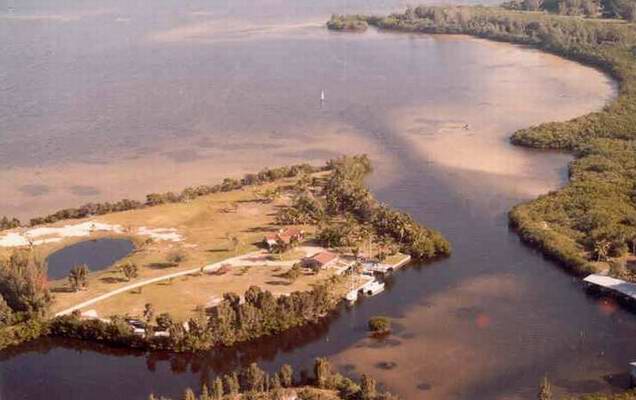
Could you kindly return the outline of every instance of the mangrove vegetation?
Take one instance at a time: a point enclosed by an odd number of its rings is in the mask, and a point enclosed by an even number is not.
[[[510,140],[516,145],[573,152],[577,158],[569,167],[570,183],[563,189],[546,194],[533,201],[516,206],[510,213],[510,222],[524,240],[578,273],[585,273],[608,269],[607,261],[633,256],[636,245],[636,149],[634,145],[636,136],[636,34],[634,25],[617,21],[609,21],[487,7],[426,7],[422,6],[384,17],[366,17],[367,22],[382,29],[415,32],[453,34],[467,34],[488,39],[528,45],[602,69],[619,82],[619,96],[602,110],[563,122],[545,123],[515,132]]]

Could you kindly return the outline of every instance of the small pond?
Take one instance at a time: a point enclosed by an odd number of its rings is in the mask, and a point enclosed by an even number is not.
[[[134,250],[134,245],[130,240],[126,239],[102,238],[104,239],[89,240],[65,247],[53,253],[47,258],[48,268],[48,278],[52,280],[63,278],[67,276],[74,265],[86,264],[91,272],[104,269],[112,265],[119,260],[125,257]]]

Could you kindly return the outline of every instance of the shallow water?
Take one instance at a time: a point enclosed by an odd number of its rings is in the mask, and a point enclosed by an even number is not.
[[[71,269],[75,266],[85,264],[91,272],[98,271],[113,265],[114,263],[130,254],[134,249],[134,245],[130,240],[124,239],[120,239],[102,238],[104,239],[89,240],[77,243],[63,248],[53,253],[47,257],[48,278],[53,280],[67,277]]]
[[[141,196],[150,191],[172,189],[270,165],[308,160],[317,162],[341,153],[369,152],[377,168],[369,183],[378,198],[413,214],[420,221],[441,230],[454,244],[452,258],[396,273],[389,290],[317,326],[295,331],[237,350],[193,356],[129,353],[66,341],[42,340],[0,353],[0,399],[43,398],[145,398],[149,392],[174,395],[218,373],[255,360],[272,369],[285,362],[308,367],[315,356],[328,355],[343,371],[373,373],[385,385],[408,399],[499,399],[534,398],[537,382],[547,373],[558,393],[617,389],[625,385],[626,364],[636,355],[636,318],[618,305],[585,294],[578,281],[521,244],[507,226],[506,212],[514,205],[565,183],[567,155],[511,147],[506,140],[515,129],[550,120],[563,120],[601,107],[614,95],[614,85],[601,73],[538,51],[463,37],[392,34],[388,33],[342,34],[327,32],[320,25],[328,14],[346,9],[339,3],[269,1],[257,7],[248,2],[170,3],[154,8],[111,1],[84,10],[65,2],[52,6],[29,2],[1,18],[0,31],[7,68],[1,75],[0,135],[0,214],[28,215],[88,201]],[[369,316],[382,313],[396,319],[396,333],[382,343],[366,338],[365,326]],[[399,4],[352,2],[345,6],[349,10],[395,9]],[[328,100],[321,106],[318,95],[324,89]]]

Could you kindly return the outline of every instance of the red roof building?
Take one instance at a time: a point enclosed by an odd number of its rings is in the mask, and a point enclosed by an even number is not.
[[[322,268],[328,267],[332,264],[338,259],[338,255],[332,252],[328,251],[322,251],[304,260],[305,266],[310,267],[314,267],[314,266]]]

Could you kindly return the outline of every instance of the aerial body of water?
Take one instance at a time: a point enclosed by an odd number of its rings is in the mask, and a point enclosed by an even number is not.
[[[126,239],[102,238],[103,239],[89,240],[84,241],[59,249],[46,258],[48,279],[53,280],[66,278],[73,267],[81,265],[86,265],[88,269],[92,272],[101,270],[113,265],[114,263],[130,254],[135,249],[134,245],[131,241]]]
[[[318,162],[342,153],[368,152],[377,166],[370,184],[376,196],[442,232],[453,242],[454,254],[449,259],[396,273],[389,290],[317,326],[287,333],[254,346],[204,355],[137,354],[60,340],[40,340],[0,353],[0,399],[79,398],[144,398],[152,391],[176,396],[187,386],[254,360],[271,369],[288,361],[298,368],[310,366],[315,356],[327,355],[343,371],[373,373],[385,386],[409,399],[498,399],[534,398],[537,382],[547,373],[558,392],[616,390],[625,385],[627,362],[636,356],[636,317],[616,305],[588,296],[576,280],[522,244],[508,228],[506,214],[512,205],[564,184],[569,156],[511,147],[506,138],[516,129],[545,121],[567,119],[602,107],[614,95],[613,83],[597,71],[530,49],[469,38],[385,33],[343,34],[326,31],[322,24],[331,12],[389,10],[403,6],[394,2],[222,1],[123,2],[113,0],[79,6],[70,2],[9,2],[0,14],[0,194],[0,213],[25,217],[84,202],[142,196],[151,191],[175,189],[273,165],[304,161]],[[394,317],[397,332],[380,343],[366,337],[365,322],[374,313]],[[326,93],[326,104],[319,103],[321,89]]]

